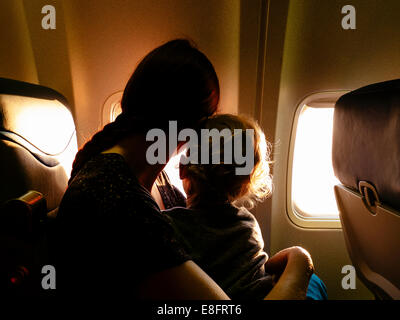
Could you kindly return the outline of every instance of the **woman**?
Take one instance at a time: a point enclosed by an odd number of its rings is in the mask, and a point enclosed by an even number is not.
[[[126,85],[121,103],[122,113],[117,119],[95,135],[78,153],[75,160],[68,188],[60,204],[53,243],[57,273],[57,292],[85,296],[89,295],[106,296],[128,293],[139,298],[164,299],[229,299],[220,287],[192,261],[175,238],[173,230],[160,210],[150,193],[156,180],[165,164],[149,164],[146,158],[146,151],[152,142],[146,141],[146,133],[152,128],[159,128],[167,132],[169,121],[177,120],[178,130],[198,127],[199,123],[216,112],[219,99],[219,85],[217,76],[210,61],[187,40],[173,40],[153,50],[139,64]],[[267,297],[273,299],[304,298],[308,282],[313,266],[309,254],[297,247],[284,250],[269,260],[270,268],[281,274],[280,280]],[[168,150],[168,158],[177,150]]]

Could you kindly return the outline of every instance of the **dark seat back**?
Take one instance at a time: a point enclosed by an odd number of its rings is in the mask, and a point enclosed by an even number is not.
[[[378,298],[400,299],[400,257],[398,252],[400,245],[400,80],[393,80],[367,86],[346,94],[338,100],[335,107],[332,152],[334,172],[342,184],[334,187],[348,252],[360,278]]]
[[[33,292],[40,287],[40,283],[32,283],[40,278],[41,265],[47,263],[45,227],[48,222],[47,214],[56,210],[66,189],[73,160],[77,151],[76,135],[74,122],[65,97],[50,88],[15,80],[0,78],[0,216],[1,258],[2,264],[0,281],[11,282],[1,288],[10,288],[17,292],[19,287],[21,293]],[[27,281],[32,287],[26,286]]]

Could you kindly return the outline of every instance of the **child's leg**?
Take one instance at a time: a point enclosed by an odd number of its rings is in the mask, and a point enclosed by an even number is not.
[[[326,300],[328,299],[326,286],[325,285],[319,277],[314,274],[313,273],[310,279],[308,288],[307,293],[307,299],[312,300]]]

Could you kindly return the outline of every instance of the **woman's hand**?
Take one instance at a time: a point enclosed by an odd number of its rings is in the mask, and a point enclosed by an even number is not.
[[[203,299],[210,300],[230,299],[225,293],[203,270],[192,261],[187,261],[179,266],[156,273],[144,280],[140,287],[138,288],[137,297],[143,299],[154,299],[161,300],[168,299],[179,300],[183,299],[190,300],[199,300]],[[265,299],[272,300],[305,299],[309,278],[313,271],[313,266],[311,258],[307,251],[299,247],[293,247],[281,251],[270,259],[266,265],[269,272],[275,272],[281,274],[280,279]]]
[[[310,254],[304,249],[298,246],[294,246],[280,251],[268,260],[265,265],[266,272],[280,276],[282,274],[288,263],[290,261],[291,264],[294,263],[298,266],[299,269],[304,268],[304,272],[310,272],[310,277],[314,269],[312,260]]]
[[[265,265],[266,272],[276,275],[279,279],[274,287],[265,299],[277,299],[282,300],[301,299],[305,299],[309,280],[314,270],[313,263],[310,255],[307,251],[300,247],[291,247],[281,251],[269,259]]]

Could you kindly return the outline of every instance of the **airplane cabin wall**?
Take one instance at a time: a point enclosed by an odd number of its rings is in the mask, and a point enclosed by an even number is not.
[[[123,90],[125,84],[140,59],[152,49],[169,40],[180,37],[188,37],[196,42],[198,46],[212,61],[220,78],[221,90],[221,104],[223,111],[237,111],[238,97],[238,69],[240,13],[239,1],[183,1],[175,0],[166,2],[154,1],[96,1],[96,5],[89,1],[70,0],[63,2],[68,41],[77,118],[82,139],[88,139],[92,133],[99,129],[98,125],[101,118],[101,107],[108,96],[117,91]]]
[[[378,1],[373,0],[331,1],[307,0],[309,1],[290,1],[285,39],[280,83],[278,109],[276,121],[274,169],[274,190],[272,204],[271,252],[274,253],[283,248],[294,245],[302,245],[311,252],[317,272],[327,284],[329,297],[335,299],[372,299],[371,293],[357,280],[357,290],[344,290],[341,286],[341,281],[344,276],[341,272],[343,266],[351,263],[347,253],[341,229],[308,229],[297,226],[290,221],[287,212],[287,186],[288,158],[292,125],[297,106],[307,95],[320,91],[346,89],[351,90],[372,83],[398,78],[400,73],[400,23],[398,18],[400,10],[400,2],[396,0]],[[342,17],[341,8],[349,3],[356,8],[356,30],[344,30],[341,26]],[[265,209],[265,216],[269,212]]]
[[[6,46],[0,54],[0,58],[4,61],[0,67],[0,76],[38,83],[49,86],[61,92],[68,98],[77,125],[78,145],[82,146],[102,125],[102,108],[105,101],[111,94],[122,90],[138,62],[152,49],[171,39],[185,37],[194,40],[200,49],[207,55],[214,65],[220,80],[221,90],[221,110],[225,112],[238,112],[240,24],[241,0],[171,1],[115,1],[99,0],[95,2],[75,0],[61,1],[35,0],[5,0],[1,2],[2,28],[2,44]],[[56,8],[56,30],[45,30],[41,28],[42,7],[49,4]],[[260,1],[256,0],[249,5],[258,7]]]
[[[22,0],[3,0],[0,4],[0,77],[12,78],[24,81],[38,83],[37,72],[30,40],[30,36],[23,5]]]

